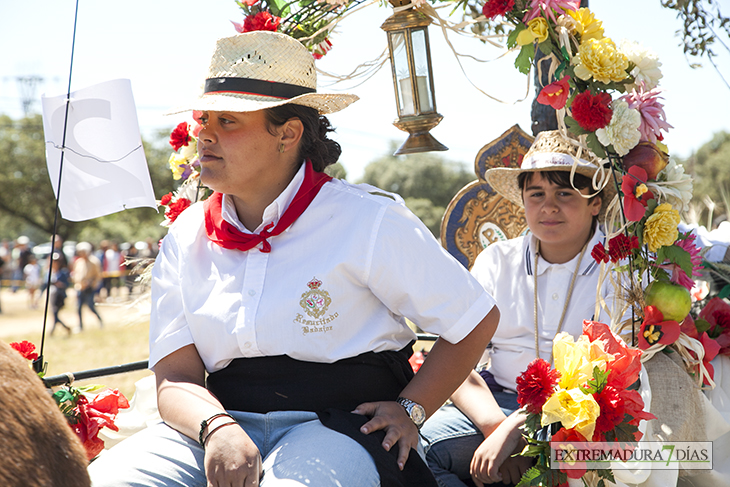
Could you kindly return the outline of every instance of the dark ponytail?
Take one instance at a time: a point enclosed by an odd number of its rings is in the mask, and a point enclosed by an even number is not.
[[[329,138],[327,134],[335,130],[325,116],[319,114],[316,109],[302,105],[286,104],[276,107],[265,109],[266,118],[269,125],[269,131],[274,134],[273,128],[283,125],[288,119],[297,118],[303,123],[303,132],[299,148],[299,158],[311,160],[314,171],[323,172],[326,167],[337,162],[341,153],[341,147],[337,142]]]

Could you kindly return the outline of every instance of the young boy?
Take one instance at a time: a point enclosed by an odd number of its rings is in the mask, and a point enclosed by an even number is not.
[[[500,482],[516,484],[531,462],[525,457],[510,457],[523,446],[519,428],[526,416],[517,413],[516,379],[537,356],[552,362],[552,338],[562,330],[576,337],[582,333],[582,320],[594,318],[599,266],[591,256],[591,248],[605,239],[597,224],[615,191],[609,186],[596,196],[591,179],[601,163],[591,154],[581,156],[571,182],[571,170],[577,154],[576,146],[556,131],[540,133],[523,160],[521,168],[495,168],[486,172],[488,182],[501,195],[524,207],[529,231],[525,236],[490,245],[478,256],[471,272],[495,299],[502,313],[498,328],[482,358],[481,372],[473,372],[451,398],[453,403],[443,407],[426,422],[422,431],[431,444],[426,458],[440,485],[448,487],[463,487],[470,479],[478,486]],[[610,299],[609,285],[602,290],[603,297]]]

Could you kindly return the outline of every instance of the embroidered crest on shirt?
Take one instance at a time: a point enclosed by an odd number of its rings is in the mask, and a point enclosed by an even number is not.
[[[310,289],[301,295],[300,305],[308,315],[314,318],[319,318],[325,314],[328,308],[331,303],[331,299],[328,292],[320,288],[322,284],[322,282],[314,277],[307,285]]]
[[[339,316],[337,312],[324,317],[332,301],[328,292],[321,288],[323,282],[314,277],[307,285],[309,290],[301,294],[300,305],[307,315],[314,319],[310,320],[299,312],[293,322],[302,325],[302,331],[303,335],[320,332],[332,331],[332,325],[327,325]]]

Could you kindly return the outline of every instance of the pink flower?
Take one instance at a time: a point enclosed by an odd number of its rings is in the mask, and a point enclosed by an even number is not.
[[[557,22],[554,12],[556,12],[561,16],[564,10],[577,11],[580,5],[580,0],[530,0],[529,13],[524,17],[524,22],[526,23],[540,15],[542,10],[555,22]]]
[[[666,122],[666,115],[663,108],[663,104],[659,102],[661,90],[660,88],[655,88],[649,91],[644,91],[644,83],[640,82],[638,89],[634,88],[630,94],[625,95],[620,98],[627,102],[630,108],[637,109],[641,115],[641,124],[639,128],[642,141],[649,141],[655,144],[659,140],[664,140],[660,130],[666,131],[674,127]]]
[[[538,103],[545,105],[548,105],[557,110],[564,108],[570,91],[569,80],[569,76],[565,76],[559,80],[552,83],[544,87],[539,94],[537,98]]]
[[[647,180],[647,174],[645,170],[638,166],[632,166],[622,178],[621,190],[624,195],[623,203],[624,205],[624,215],[630,221],[640,221],[643,217],[645,213],[647,204],[649,200],[654,199],[653,193],[647,189],[645,184]]]
[[[694,245],[695,235],[691,234],[685,239],[675,241],[674,245],[681,248],[689,253],[692,265],[692,276],[700,276],[699,268],[701,268],[702,258],[699,254],[700,250]],[[670,271],[670,281],[675,284],[681,285],[691,291],[695,284],[693,280],[679,265],[673,263],[669,263],[655,266]]]

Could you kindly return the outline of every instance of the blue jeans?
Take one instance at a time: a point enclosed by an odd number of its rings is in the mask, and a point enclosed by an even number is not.
[[[380,485],[380,479],[372,458],[363,447],[353,440],[322,425],[314,412],[282,411],[264,414],[229,411],[235,418],[259,449],[263,462],[264,475],[260,487],[271,487],[280,485],[376,487]],[[127,486],[142,487],[162,486],[171,487],[206,487],[206,480],[203,463],[204,451],[198,443],[160,422],[132,436],[105,452],[88,467],[93,487]]]
[[[475,425],[453,404],[447,404],[440,408],[424,425],[421,432],[428,442],[426,456],[427,462],[435,477],[440,487],[464,487],[473,485],[469,471],[473,454],[485,438]],[[509,415],[520,407],[517,402],[517,395],[512,392],[492,392],[504,414]],[[491,484],[490,487],[494,487],[503,484]]]
[[[77,301],[79,321],[79,325],[80,329],[83,329],[82,309],[84,305],[88,306],[91,312],[96,315],[99,320],[101,326],[103,326],[101,317],[95,307],[94,298],[94,290],[90,288],[85,289],[77,291]]]

